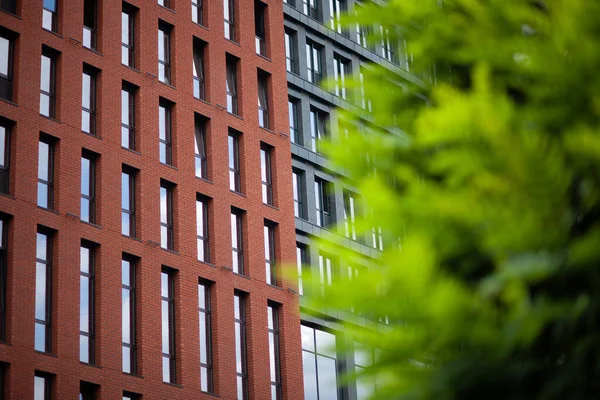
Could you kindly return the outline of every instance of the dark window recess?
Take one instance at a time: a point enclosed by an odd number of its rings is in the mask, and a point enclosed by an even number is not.
[[[82,381],[80,383],[80,389],[79,400],[96,400],[98,395],[99,387],[98,385]]]
[[[81,128],[83,132],[94,135],[96,134],[96,84],[98,72],[94,69],[86,66],[84,66],[82,77],[82,119]]]
[[[233,114],[238,115],[238,105],[237,82],[237,73],[238,59],[228,56],[226,66],[226,82],[227,104],[227,111]]]
[[[223,0],[224,12],[224,37],[227,39],[236,42],[235,21],[235,7],[234,0]]]
[[[234,132],[230,131],[228,138],[228,153],[229,175],[229,186],[230,190],[236,192],[241,193],[241,179],[240,156],[239,143],[241,135]]]
[[[265,17],[267,10],[267,5],[259,1],[255,1],[254,6],[255,32],[256,53],[266,57],[267,53],[266,32],[266,28]]]
[[[200,280],[198,285],[199,307],[199,320],[200,342],[200,378],[202,391],[211,393],[214,391],[213,378],[212,350],[211,295],[211,283],[206,281]]]
[[[159,22],[158,37],[158,75],[159,81],[167,84],[171,84],[171,74],[170,37],[172,26],[162,22]]]
[[[160,212],[161,234],[160,236],[161,240],[161,247],[165,249],[172,250],[174,249],[173,224],[173,191],[174,185],[166,181],[161,180],[160,195]]]
[[[269,75],[266,73],[259,71],[257,78],[258,82],[258,104],[259,126],[268,129],[270,128],[269,113],[268,89]]]
[[[80,211],[80,219],[85,222],[92,223],[96,223],[96,194],[97,190],[96,185],[96,167],[98,156],[94,153],[85,150],[82,152],[81,163],[81,188]]]
[[[202,41],[194,37],[193,60],[193,87],[194,97],[198,99],[204,100],[206,99],[205,86],[205,79],[204,56],[206,46],[205,42]]]
[[[195,143],[195,176],[204,179],[208,179],[207,150],[206,143],[207,135],[206,130],[207,120],[199,115],[195,113],[195,137],[194,135]]]
[[[122,171],[121,193],[122,199],[122,234],[131,237],[136,237],[136,222],[135,191],[135,180],[137,172],[135,169],[125,166],[123,166]]]
[[[299,100],[290,97],[288,100],[289,126],[290,126],[290,138],[292,142],[299,145],[303,145],[302,134],[301,135],[299,112]]]
[[[232,268],[233,272],[242,275],[244,274],[244,261],[243,230],[243,212],[240,210],[231,208],[231,229],[232,251]]]
[[[236,292],[234,298],[235,337],[236,351],[236,375],[237,397],[238,400],[243,400],[248,399],[248,382],[247,359],[246,328],[246,301],[244,294]]]
[[[177,383],[176,370],[176,349],[175,326],[175,297],[174,288],[175,290],[174,279],[175,271],[168,268],[163,268],[161,274],[162,322],[162,364],[163,382],[172,383]]]
[[[164,164],[172,165],[172,145],[171,141],[172,137],[172,108],[173,104],[164,99],[160,99],[159,106],[159,161]]]
[[[36,284],[35,293],[35,319],[34,342],[34,350],[49,353],[52,351],[52,339],[51,335],[52,331],[51,325],[52,321],[52,295],[51,291],[52,285],[52,241],[52,234],[48,229],[38,226],[38,230],[36,238],[36,275],[35,280]]]
[[[321,179],[315,178],[314,186],[316,207],[316,221],[318,226],[325,227],[329,227],[334,223],[334,219],[332,214],[331,197],[329,193],[330,187],[329,183]]]
[[[196,206],[196,215],[197,237],[197,257],[199,261],[210,262],[209,237],[208,212],[208,207],[209,199],[197,193]]]
[[[12,101],[13,97],[13,74],[14,52],[15,35],[7,34],[4,30],[0,30],[0,98],[5,100]]]
[[[54,154],[55,140],[47,135],[40,135],[40,138],[38,148],[38,188],[37,205],[44,208],[50,209],[54,209]]]
[[[80,353],[79,360],[84,363],[95,364],[95,274],[96,246],[87,242],[81,244],[80,251],[80,347]]]
[[[322,47],[314,42],[307,39],[306,46],[306,50],[307,72],[308,81],[316,85],[318,85],[322,79]]]
[[[278,279],[276,267],[276,249],[275,234],[276,224],[272,222],[265,220],[264,229],[264,246],[265,256],[266,278],[266,283],[272,285],[278,285]]]
[[[134,375],[137,373],[137,352],[136,329],[136,304],[137,300],[136,285],[136,266],[137,260],[133,257],[124,254],[122,260],[122,371]]]
[[[39,371],[36,370],[34,380],[34,400],[51,400],[53,386],[54,376],[50,374]]]
[[[13,14],[16,14],[16,7],[17,1],[15,0],[0,0],[0,9]]]
[[[265,144],[261,144],[260,156],[261,162],[261,170],[262,192],[262,200],[264,204],[274,205],[273,196],[273,184],[272,161],[272,156],[273,148]]]
[[[204,25],[204,17],[203,2],[206,0],[192,0],[192,21],[200,25]]]
[[[280,363],[280,349],[279,314],[280,306],[274,303],[269,303],[268,308],[268,325],[269,347],[270,372],[271,388],[271,400],[282,400],[281,368]]]
[[[0,193],[6,194],[10,194],[10,138],[11,124],[4,120],[0,119]]]
[[[7,271],[8,265],[7,261],[8,237],[8,219],[4,215],[0,214],[0,342],[6,342],[7,310],[8,309],[7,302],[8,300],[7,295]],[[4,393],[0,390],[0,399]],[[4,371],[0,371],[1,375]]]
[[[56,74],[56,68],[58,53],[51,49],[45,47],[42,49],[41,62],[40,93],[40,114],[50,118],[56,118],[56,95],[57,91]]]
[[[135,58],[135,26],[137,10],[136,8],[126,3],[123,3],[122,10],[121,28],[122,30],[121,34],[122,48],[122,64],[134,68],[136,67]]]
[[[97,0],[84,0],[84,8],[83,31],[83,46],[90,49],[97,50]]]
[[[285,40],[286,66],[286,70],[293,73],[298,74],[298,60],[297,47],[296,32],[286,29],[284,38]]]
[[[135,150],[135,138],[136,120],[135,116],[136,96],[137,89],[136,87],[125,82],[123,82],[121,93],[121,146],[128,149]]]

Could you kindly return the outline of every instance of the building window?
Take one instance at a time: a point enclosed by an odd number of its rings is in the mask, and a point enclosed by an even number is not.
[[[268,305],[268,325],[269,347],[270,372],[271,388],[271,400],[282,400],[281,385],[280,349],[279,322],[279,306],[273,303]]]
[[[404,44],[404,53],[405,65],[405,69],[410,72],[412,67],[414,63],[414,55],[412,51],[410,51],[408,41],[405,39],[403,40]]]
[[[4,0],[0,1],[0,9],[12,14],[16,14],[16,5],[17,1],[15,0]]]
[[[52,394],[52,376],[48,374],[37,371],[36,370],[34,380],[34,400],[51,400]]]
[[[96,400],[97,393],[99,390],[99,386],[97,385],[86,382],[81,381],[80,384],[79,400]]]
[[[353,240],[357,240],[356,229],[357,205],[357,200],[356,195],[348,191],[344,191],[344,220],[345,236]]]
[[[381,251],[383,251],[383,235],[381,227],[372,227],[372,247]]]
[[[158,75],[159,81],[167,84],[171,84],[170,45],[170,36],[172,27],[169,25],[160,21],[158,31]]]
[[[347,99],[346,79],[351,76],[350,65],[350,61],[342,57],[337,54],[334,54],[334,71],[335,91],[335,95],[344,99]]]
[[[303,370],[305,399],[331,400],[338,399],[337,376],[337,367],[336,336],[323,330],[314,328],[303,324],[301,327]]]
[[[51,345],[52,341],[51,333],[52,299],[51,293],[52,283],[52,236],[49,232],[38,227],[36,242],[36,277],[35,300],[35,327],[34,350],[48,353],[52,351]]]
[[[122,396],[122,400],[142,400],[142,395],[136,393],[124,391]]]
[[[84,0],[84,8],[83,31],[83,46],[89,49],[97,50],[97,4],[96,0]]]
[[[130,256],[123,255],[122,262],[122,371],[131,374],[136,374],[137,370],[137,355],[136,332],[136,260]]]
[[[123,165],[122,170],[121,194],[122,196],[122,215],[121,213],[122,231],[123,235],[135,238],[136,236],[136,209],[135,205],[136,203],[135,199],[136,195],[135,180],[136,171],[129,167]]]
[[[316,221],[318,226],[323,227],[331,226],[334,222],[332,212],[332,200],[329,192],[330,188],[330,184],[326,181],[315,177],[314,187],[316,208]]]
[[[293,187],[294,209],[294,214],[296,218],[306,219],[306,212],[305,197],[306,193],[305,182],[305,176],[303,171],[294,169],[292,174],[293,180]]]
[[[240,135],[234,132],[230,131],[228,138],[228,159],[229,165],[229,186],[230,190],[236,192],[241,193],[241,181],[240,158],[240,152],[239,147]]]
[[[194,37],[193,46],[193,89],[194,97],[198,99],[204,100],[206,99],[205,86],[205,80],[204,57],[205,48],[206,44],[198,39]]]
[[[237,68],[238,60],[232,57],[228,56],[226,66],[226,82],[227,104],[227,111],[232,114],[238,115],[238,106],[237,83]]]
[[[311,143],[311,150],[315,152],[321,152],[321,141],[327,137],[327,132],[326,128],[327,122],[327,117],[326,113],[319,110],[315,108],[311,108],[310,113],[310,121]]]
[[[373,348],[361,345],[355,342],[354,345],[354,361],[356,377],[356,382],[357,400],[366,400],[371,398],[376,392],[376,380],[371,376],[366,376],[365,371],[373,365],[376,359],[377,354],[377,350],[373,349]]]
[[[47,30],[54,32],[57,32],[58,28],[57,4],[58,0],[43,0],[43,10],[42,27]]]
[[[298,295],[304,295],[304,291],[303,272],[304,265],[308,265],[308,259],[307,255],[308,251],[306,246],[298,243],[296,245],[296,258],[298,277]]]
[[[235,42],[236,40],[235,25],[234,0],[223,0],[224,10],[224,37],[227,39]]]
[[[121,94],[121,146],[131,150],[135,150],[135,111],[136,95],[137,88],[129,84],[124,82],[122,87]]]
[[[42,52],[41,61],[40,97],[40,114],[50,118],[56,118],[56,70],[57,54],[48,49],[44,48]]]
[[[176,383],[176,349],[175,326],[175,305],[174,282],[174,270],[163,268],[161,272],[161,299],[162,338],[162,360],[163,382],[172,383]]]
[[[246,326],[246,306],[245,295],[237,292],[234,296],[234,307],[235,329],[236,362],[237,399],[238,400],[248,399],[248,385],[247,362]]]
[[[197,239],[197,257],[199,261],[210,262],[209,239],[208,210],[208,205],[209,199],[201,195],[197,194],[196,205],[196,217]]]
[[[268,129],[270,128],[269,114],[268,99],[268,85],[269,75],[259,70],[258,77],[258,106],[259,126]]]
[[[335,268],[335,264],[331,256],[324,253],[319,253],[319,279],[321,290],[321,295],[324,295],[327,289],[327,288],[331,286],[334,279]]]
[[[166,8],[170,8],[171,6],[171,1],[169,0],[158,0],[158,4]]]
[[[255,41],[256,53],[266,57],[267,53],[266,36],[266,28],[265,17],[267,10],[267,5],[259,1],[255,1],[254,6],[255,32]]]
[[[7,252],[8,246],[7,242],[8,238],[8,220],[0,213],[0,342],[5,342],[7,337],[6,333],[8,302],[7,293],[7,277],[8,259]],[[0,392],[0,398],[3,393],[4,392]]]
[[[4,120],[0,119],[0,193],[6,194],[10,194],[10,127],[9,123]]]
[[[194,138],[195,152],[195,176],[204,179],[208,179],[207,153],[206,140],[206,127],[207,123],[206,119],[196,114],[195,117],[195,134]]]
[[[172,110],[173,104],[161,98],[159,102],[159,161],[164,164],[172,165],[172,114]]]
[[[261,160],[261,169],[262,191],[262,200],[264,204],[272,205],[274,204],[273,195],[273,183],[272,162],[272,158],[273,148],[265,144],[261,144],[260,156]]]
[[[122,10],[121,26],[122,32],[121,36],[122,38],[122,47],[121,52],[122,64],[134,68],[136,67],[135,56],[135,21],[137,12],[136,8],[126,3],[123,3]]]
[[[0,98],[5,100],[12,101],[13,83],[13,68],[14,46],[14,39],[2,31],[0,31]]]
[[[192,7],[192,21],[195,23],[200,25],[204,25],[203,4],[203,0],[193,0],[191,1]]]
[[[320,0],[303,0],[303,12],[304,14],[309,16],[314,19],[321,21],[319,4]]]
[[[243,229],[243,211],[232,208],[231,215],[231,229],[232,251],[232,269],[234,273],[242,275],[244,274],[244,262]]]
[[[81,128],[83,132],[94,135],[96,134],[96,77],[97,73],[91,68],[84,66],[82,77],[82,119]]]
[[[361,67],[359,78],[360,82],[361,106],[363,109],[372,112],[372,104],[371,99],[367,94],[367,90],[365,86],[365,73]]]
[[[96,221],[96,165],[97,155],[84,150],[81,159],[81,184],[80,217],[82,221],[94,224]]]
[[[288,100],[288,108],[290,131],[290,138],[292,142],[302,146],[303,142],[300,128],[299,113],[299,100],[289,97]]]
[[[286,28],[285,33],[285,42],[286,64],[286,70],[293,73],[297,74],[298,72],[297,42],[297,38],[296,33]]]
[[[199,316],[200,360],[200,375],[201,391],[206,392],[213,393],[213,378],[212,355],[212,336],[211,313],[211,284],[206,281],[200,281],[198,285],[199,307]]]
[[[173,185],[168,182],[161,180],[160,195],[160,209],[161,235],[161,247],[165,249],[172,250],[174,249],[173,227]]]
[[[46,135],[40,137],[38,149],[38,188],[37,205],[44,208],[50,209],[54,209],[54,141]]]
[[[341,34],[344,33],[343,30],[341,20],[341,16],[346,13],[347,6],[345,0],[329,0],[330,21],[330,25],[331,29]]]
[[[382,53],[382,57],[387,60],[393,63],[397,63],[397,56],[393,40],[390,36],[389,29],[384,27],[380,26],[381,39]]]
[[[79,360],[84,363],[95,364],[95,269],[96,249],[90,244],[86,243],[82,243],[80,250],[80,347],[80,351]]]
[[[278,279],[276,267],[276,250],[275,233],[276,225],[272,222],[265,220],[264,229],[264,248],[265,256],[266,278],[266,283],[274,286],[278,284]]]
[[[308,77],[308,81],[316,85],[319,84],[322,78],[322,47],[311,40],[307,40],[306,45],[307,72]]]
[[[372,33],[368,25],[357,23],[356,28],[356,42],[363,47],[367,48],[372,50],[372,45],[369,41],[369,37]],[[363,7],[358,5],[355,2],[354,8],[354,12],[355,16],[362,12]]]

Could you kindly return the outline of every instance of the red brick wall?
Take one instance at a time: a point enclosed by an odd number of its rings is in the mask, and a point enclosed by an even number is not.
[[[121,65],[121,0],[100,0],[98,54],[82,47],[83,1],[59,1],[59,35],[42,30],[42,0],[20,0],[18,18],[0,11],[0,25],[19,34],[15,49],[15,104],[0,100],[0,116],[14,121],[11,145],[11,196],[0,196],[0,211],[9,214],[8,313],[7,343],[0,344],[0,361],[10,364],[6,385],[9,399],[32,399],[35,370],[56,374],[54,399],[76,399],[81,379],[99,385],[101,399],[120,399],[123,389],[142,394],[144,399],[189,399],[212,398],[200,392],[197,283],[199,276],[215,282],[212,294],[215,392],[223,399],[236,398],[233,301],[234,288],[249,293],[247,310],[250,399],[270,399],[267,317],[267,299],[281,303],[281,355],[284,399],[302,399],[302,368],[297,296],[283,283],[281,289],[265,285],[263,222],[265,218],[277,223],[277,259],[280,264],[295,262],[295,242],[289,141],[288,128],[282,1],[268,0],[268,60],[255,54],[253,0],[235,0],[239,46],[223,38],[223,2],[204,0],[208,30],[192,23],[190,0],[172,0],[174,12],[158,6],[156,0],[130,0],[131,4],[140,8],[136,22],[138,71]],[[56,230],[53,259],[53,355],[34,352],[35,240],[38,223]],[[79,363],[79,246],[82,238],[98,243],[96,323],[98,368]],[[122,251],[141,257],[138,267],[138,376],[121,373],[121,258]],[[162,383],[161,356],[160,265],[176,268],[176,327],[179,386]],[[55,171],[55,213],[37,207],[37,145],[40,131],[58,138]],[[82,147],[100,154],[97,172],[97,227],[79,221],[80,161]],[[40,56],[43,44],[61,52],[58,70],[57,121],[39,115]],[[120,235],[120,184],[122,163],[137,168],[137,221],[139,241]],[[81,77],[83,62],[101,70],[98,81],[97,138],[81,133]],[[138,154],[120,147],[120,93],[123,79],[138,86],[136,138]],[[174,194],[175,253],[164,250],[151,242],[159,242],[159,187],[161,178],[177,184]],[[212,266],[196,261],[195,197],[198,192],[210,197],[210,233]],[[229,215],[232,205],[246,211],[244,241],[248,279],[231,273],[231,245]],[[173,112],[173,168],[158,163],[158,108],[159,96],[176,103]],[[243,132],[242,176],[244,196],[233,193],[228,188],[227,126]],[[240,57],[241,119],[225,112],[225,53]],[[194,112],[209,117],[207,146],[210,183],[194,177]],[[171,49],[172,87],[157,81],[157,28],[159,19],[174,25]],[[205,56],[208,102],[192,98],[192,56],[194,35],[208,43]],[[275,208],[261,204],[260,141],[273,145]],[[257,94],[257,67],[271,74],[270,106],[271,132],[258,127]]]

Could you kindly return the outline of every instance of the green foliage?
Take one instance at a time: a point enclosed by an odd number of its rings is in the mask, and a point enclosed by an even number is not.
[[[378,382],[378,398],[437,399],[591,399],[600,394],[600,2],[591,0],[391,0],[383,6],[372,4],[347,22],[401,27],[395,39],[405,39],[414,56],[416,75],[423,77],[435,63],[437,79],[433,85],[406,80],[406,74],[374,66],[365,77],[374,112],[342,113],[347,126],[369,126],[335,138],[329,152],[335,164],[346,171],[350,183],[360,190],[367,212],[358,227],[367,235],[373,226],[381,226],[387,240],[378,268],[354,280],[341,280],[324,298],[313,297],[314,307],[349,309],[363,315],[390,316],[390,329],[364,331],[349,325],[361,342],[383,350],[379,361],[369,372]],[[335,247],[342,258],[353,259],[350,251]],[[388,129],[395,121],[402,132]],[[371,40],[381,41],[375,32]]]

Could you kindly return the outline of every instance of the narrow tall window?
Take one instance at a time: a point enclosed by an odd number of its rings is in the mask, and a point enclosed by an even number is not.
[[[298,278],[298,295],[304,295],[303,268],[308,263],[307,256],[307,249],[304,245],[297,243],[296,246],[296,258]]]
[[[195,151],[195,176],[204,179],[208,179],[207,151],[206,144],[206,126],[207,124],[206,119],[196,114],[195,117],[195,133],[194,137]]]
[[[205,86],[205,80],[204,57],[205,48],[206,44],[198,39],[194,38],[193,45],[193,89],[194,97],[198,99],[204,100],[206,99]]]
[[[159,81],[167,84],[171,84],[170,45],[170,35],[172,27],[165,23],[159,22],[158,37],[158,75]]]
[[[84,8],[83,31],[83,46],[90,49],[97,50],[97,0],[84,0]]]
[[[90,152],[84,151],[81,158],[81,188],[80,211],[80,217],[82,221],[90,223],[96,223],[96,162],[97,156]]]
[[[135,87],[124,82],[121,91],[121,146],[131,150],[135,150],[135,105],[136,89]]]
[[[171,4],[171,1],[169,0],[158,0],[158,4],[161,6],[168,8],[170,8]]]
[[[80,381],[80,385],[79,400],[96,400],[98,391],[99,391],[99,386],[88,382]]]
[[[271,400],[282,400],[281,385],[280,349],[279,320],[279,307],[275,304],[268,304],[268,325],[269,347],[270,372],[271,388]]]
[[[357,400],[366,400],[371,398],[376,392],[376,380],[371,376],[367,376],[364,374],[366,370],[374,364],[376,358],[377,350],[360,344],[355,342],[354,345],[354,361],[356,376],[356,382]]]
[[[121,32],[122,41],[121,58],[122,64],[134,68],[136,67],[135,56],[135,28],[136,8],[126,3],[123,3],[121,18],[121,26],[122,34]]]
[[[301,329],[302,347],[304,389],[305,399],[326,400],[334,400],[338,399],[337,372],[336,336],[331,333],[302,324]]]
[[[4,0],[0,1],[0,9],[12,14],[16,14],[16,7],[17,1],[15,0]]]
[[[174,250],[173,225],[173,186],[169,183],[165,181],[161,181],[160,194],[160,211],[161,233],[161,247],[165,249]]]
[[[7,276],[8,276],[7,272],[8,264],[7,256],[8,242],[7,244],[8,236],[8,220],[0,213],[0,342],[5,342],[7,337],[6,335],[7,313]],[[1,395],[4,392],[0,392]]]
[[[369,97],[367,93],[367,89],[365,85],[365,75],[366,75],[362,68],[361,68],[359,77],[361,100],[361,107],[366,110],[370,112],[372,112],[372,105],[371,98]]]
[[[0,98],[5,100],[12,101],[13,87],[13,65],[14,43],[14,38],[0,31]]]
[[[84,363],[95,364],[95,269],[96,249],[87,243],[82,243],[80,250],[80,347],[80,352],[79,360]]]
[[[299,218],[306,219],[306,212],[305,197],[306,193],[305,182],[305,176],[303,171],[297,170],[293,170],[293,187],[294,209],[294,213],[295,217]]]
[[[258,81],[258,104],[259,126],[269,129],[270,125],[269,117],[268,98],[268,84],[269,76],[265,73],[259,71],[257,79]]]
[[[0,119],[0,193],[6,194],[10,194],[10,127],[9,123],[4,120]]]
[[[50,118],[56,118],[56,112],[56,54],[51,51],[44,48],[42,52],[41,61],[40,95],[40,114]]]
[[[229,173],[229,184],[230,190],[241,193],[241,178],[240,163],[239,140],[239,135],[232,132],[228,136],[228,151]]]
[[[200,382],[202,391],[212,393],[214,389],[213,384],[212,348],[212,334],[211,311],[211,286],[209,282],[201,280],[198,285],[198,293],[199,303],[198,308],[199,312],[200,364]]]
[[[130,167],[123,166],[121,175],[122,179],[121,185],[122,207],[122,216],[121,220],[122,230],[122,234],[131,237],[136,237],[136,224],[135,179],[136,171]]]
[[[333,280],[334,280],[335,266],[334,262],[331,256],[324,253],[319,253],[319,278],[321,290],[321,295],[324,295],[328,287],[332,286]]]
[[[36,276],[35,299],[35,327],[34,350],[48,353],[52,351],[51,345],[52,341],[51,335],[52,297],[51,293],[52,283],[52,236],[49,232],[41,230],[38,226],[36,242]]]
[[[134,258],[124,255],[122,259],[122,371],[126,373],[133,374],[137,374],[137,354],[136,331],[136,262]]]
[[[196,217],[197,239],[197,257],[199,261],[210,262],[208,219],[208,198],[197,194],[196,205]]]
[[[266,278],[266,283],[272,285],[278,285],[278,279],[276,267],[275,230],[275,224],[269,221],[265,220],[264,229],[264,248],[265,256]]]
[[[161,275],[161,294],[162,344],[162,364],[163,382],[172,383],[176,383],[176,349],[175,326],[175,305],[174,282],[174,271],[169,269],[163,268]]]
[[[81,128],[83,132],[94,135],[96,134],[96,71],[84,66],[82,77],[82,117]]]
[[[43,0],[43,10],[42,27],[47,30],[57,32],[58,28],[58,13],[57,4],[58,0]]]
[[[393,63],[397,63],[397,57],[393,39],[390,34],[389,28],[385,28],[380,25],[381,40],[382,52],[382,57],[389,61]]]
[[[243,400],[248,399],[248,385],[247,362],[246,325],[246,307],[245,296],[240,293],[235,293],[234,298],[235,337],[236,361],[237,400]]]
[[[54,145],[52,140],[45,136],[41,136],[40,139],[38,149],[38,186],[37,205],[44,208],[50,209],[54,209]]]
[[[372,44],[368,41],[371,34],[371,28],[367,25],[357,23],[356,28],[356,42],[363,47],[370,49],[372,49]],[[362,7],[355,3],[354,10],[355,16],[362,12]]]
[[[326,227],[330,226],[333,222],[332,210],[331,203],[331,197],[329,193],[329,184],[325,181],[319,178],[315,178],[314,187],[315,196],[316,214],[316,219],[317,225],[322,227]]]
[[[319,84],[322,78],[322,61],[321,59],[322,47],[314,42],[307,40],[306,46],[306,50],[307,68],[308,81],[314,84]]]
[[[159,103],[159,161],[164,164],[172,165],[172,131],[171,133],[172,125],[172,104],[165,100],[161,99]]]
[[[346,80],[350,75],[350,61],[334,53],[334,73],[335,91],[335,95],[344,99],[348,99],[347,98]]]
[[[192,21],[200,25],[204,25],[204,17],[203,2],[206,0],[191,0],[192,10]]]
[[[255,31],[255,41],[256,53],[263,56],[267,56],[266,34],[265,19],[265,15],[267,11],[267,5],[261,2],[262,1],[255,0],[254,7]]]
[[[227,39],[235,42],[236,38],[235,25],[234,0],[223,0],[224,12],[224,37]]]
[[[262,199],[264,204],[272,205],[274,204],[273,197],[273,185],[272,162],[272,156],[273,148],[265,144],[261,144],[260,156],[261,160],[261,169],[262,191]]]
[[[379,250],[383,251],[383,233],[381,227],[372,227],[372,247]]]
[[[37,371],[36,370],[34,380],[34,400],[51,400],[52,392],[52,376],[48,374]]]
[[[300,128],[299,115],[299,100],[289,97],[288,100],[289,125],[290,127],[290,138],[292,142],[302,146],[303,142]]]
[[[345,236],[353,240],[357,240],[356,229],[357,205],[356,199],[356,195],[348,191],[344,191],[344,220]]]
[[[243,218],[241,210],[232,209],[231,216],[231,229],[232,251],[232,269],[234,273],[244,275],[244,255],[243,253],[244,249],[243,242]]]
[[[346,0],[329,0],[330,21],[330,25],[331,29],[341,34],[343,31],[341,21],[341,17],[346,11]]]
[[[296,33],[290,30],[286,29],[285,32],[285,42],[286,64],[286,70],[293,73],[298,74],[297,46]]]
[[[319,21],[321,20],[319,2],[322,0],[303,0],[303,13]]]
[[[227,104],[227,111],[233,114],[238,115],[238,105],[237,82],[237,66],[238,60],[232,57],[228,57],[226,65],[226,82]]]
[[[310,122],[311,144],[311,150],[315,152],[320,152],[321,141],[326,138],[327,134],[326,126],[327,122],[327,117],[325,113],[316,109],[317,108],[311,108],[310,113]]]

